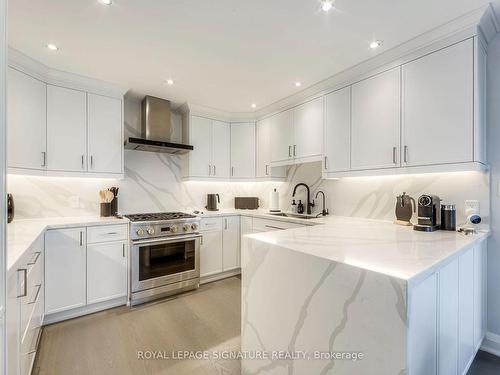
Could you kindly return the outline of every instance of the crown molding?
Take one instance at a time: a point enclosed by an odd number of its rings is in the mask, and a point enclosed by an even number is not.
[[[498,1],[494,3],[490,3],[484,14],[481,18],[479,25],[479,29],[484,40],[488,45],[496,35],[496,34],[500,33],[500,3]]]
[[[51,68],[13,48],[9,47],[8,54],[8,63],[9,67],[20,71],[48,84],[89,92],[106,96],[117,97],[122,98],[128,90],[118,85],[80,75],[74,74]]]

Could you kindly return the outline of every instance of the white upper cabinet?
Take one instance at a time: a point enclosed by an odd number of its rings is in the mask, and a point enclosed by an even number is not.
[[[58,171],[85,171],[86,145],[87,109],[86,92],[49,85],[47,87],[47,163],[48,169]]]
[[[190,139],[190,143],[195,149],[188,154],[189,160],[189,176],[200,177],[207,177],[211,175],[211,156],[212,122],[210,119],[195,116],[191,116],[190,121],[190,129],[189,133]]]
[[[472,39],[467,40],[403,65],[402,72],[402,113],[403,165],[413,166],[435,164],[469,162],[473,161],[474,123],[474,103],[472,99],[474,94],[474,48]]]
[[[387,168],[399,166],[400,122],[400,68],[398,67],[352,85],[352,128],[351,151],[351,169],[368,169]]]
[[[317,160],[321,159],[323,139],[324,103],[324,98],[321,97],[298,106],[294,108],[293,117],[294,136],[293,151],[293,156],[299,162],[303,162]]]
[[[324,151],[323,170],[327,172],[333,172],[348,171],[350,168],[350,140],[351,118],[351,87],[346,88],[336,91],[326,96],[325,110]]]
[[[87,156],[88,169],[90,172],[109,173],[123,173],[123,132],[122,109],[122,101],[119,99],[93,94],[88,94],[88,158]]]
[[[272,142],[271,155],[271,160],[273,163],[287,161],[293,159],[293,146],[294,142],[293,119],[293,110],[287,110],[270,117],[271,127],[271,138]]]
[[[231,177],[236,178],[255,178],[255,123],[251,122],[252,123],[235,123],[231,124]]]
[[[8,74],[8,110],[7,114],[8,128],[8,167],[13,168],[40,169],[45,169],[46,165],[46,84],[30,76],[9,67]]]
[[[271,139],[272,125],[270,118],[266,118],[256,123],[256,178],[269,178],[273,177],[278,178],[282,178],[286,176],[286,171],[284,167],[277,167],[271,168],[271,155],[273,144]]]
[[[229,123],[214,120],[212,123],[212,176],[216,177],[227,178],[229,177],[230,170],[231,138],[231,128]]]

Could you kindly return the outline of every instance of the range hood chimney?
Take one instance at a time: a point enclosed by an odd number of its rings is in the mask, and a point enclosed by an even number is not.
[[[171,141],[171,114],[170,101],[150,96],[146,96],[142,102],[142,111],[141,138],[129,137],[125,144],[126,149],[143,151],[158,152],[174,154],[182,154],[193,150],[193,146],[185,144],[175,143]]]

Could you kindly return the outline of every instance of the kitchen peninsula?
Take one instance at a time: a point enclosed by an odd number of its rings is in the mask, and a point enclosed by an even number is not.
[[[380,374],[409,374],[466,373],[485,334],[486,232],[470,236],[449,232],[422,233],[384,221],[338,217],[330,217],[321,225],[249,235],[244,238],[242,246],[242,351],[262,351],[267,352],[306,353],[304,359],[289,360],[272,357],[260,360],[242,360],[242,374],[326,373],[345,374],[361,373]],[[336,354],[344,359],[331,360]]]

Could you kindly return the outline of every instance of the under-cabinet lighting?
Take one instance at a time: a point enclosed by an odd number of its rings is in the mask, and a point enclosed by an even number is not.
[[[165,82],[169,85],[173,85],[174,83],[175,82],[171,79],[167,79]]]
[[[98,2],[104,5],[108,5],[106,6],[112,5],[113,1],[112,3],[112,0],[98,0]]]
[[[300,82],[296,82],[295,85],[297,87],[299,87],[303,84]]]
[[[59,49],[55,44],[49,43],[46,46],[46,48],[52,51],[57,51]]]
[[[331,0],[323,0],[322,3],[322,10],[326,12],[330,11],[333,7],[333,1]]]
[[[252,104],[251,105],[252,108],[256,108],[258,106],[254,103]]]
[[[381,46],[384,43],[380,40],[375,40],[377,41],[374,41],[370,43],[370,47],[371,49],[375,49]]]

